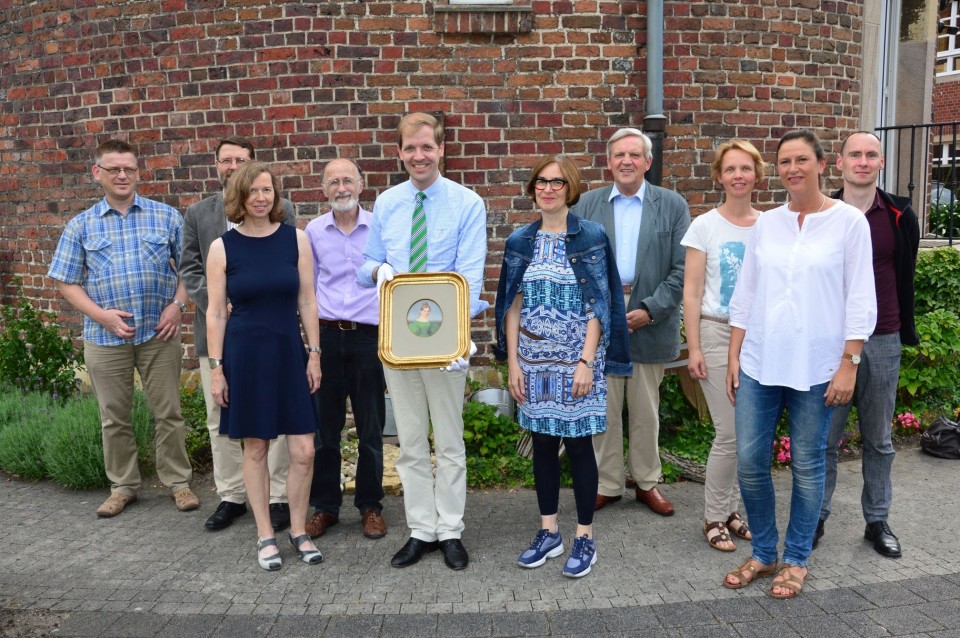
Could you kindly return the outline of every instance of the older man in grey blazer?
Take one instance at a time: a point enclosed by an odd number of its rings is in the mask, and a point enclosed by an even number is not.
[[[574,214],[603,224],[613,247],[625,293],[633,377],[608,376],[607,432],[593,438],[599,471],[599,486],[595,510],[620,500],[625,489],[622,410],[626,398],[629,418],[629,469],[636,483],[636,498],[658,514],[668,517],[674,513],[673,505],[656,488],[662,471],[658,446],[659,424],[659,387],[664,375],[665,364],[678,358],[685,251],[679,243],[690,225],[689,208],[684,199],[674,192],[645,182],[644,176],[652,161],[651,140],[638,129],[624,128],[615,132],[607,143],[607,165],[615,183],[585,193],[571,210]]]
[[[205,522],[205,527],[212,531],[223,529],[231,524],[235,518],[246,513],[246,496],[242,473],[242,450],[240,441],[219,435],[220,409],[211,396],[205,313],[208,301],[205,269],[208,251],[212,242],[226,232],[230,225],[225,217],[223,192],[221,191],[189,207],[185,216],[181,268],[181,276],[189,296],[195,302],[194,339],[195,350],[199,359],[201,378],[207,412],[207,425],[210,435],[215,483],[221,502],[217,509]],[[286,476],[289,463],[287,448],[281,437],[270,446],[268,457],[270,472],[270,516],[275,530],[279,531],[289,525],[290,516],[286,493]],[[233,173],[244,163],[254,159],[255,152],[251,141],[240,137],[231,137],[220,140],[215,153],[217,174],[224,189]],[[292,202],[283,199],[284,223],[295,225],[295,211]]]

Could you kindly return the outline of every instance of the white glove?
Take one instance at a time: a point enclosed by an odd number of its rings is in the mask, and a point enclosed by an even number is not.
[[[377,268],[377,289],[378,301],[380,298],[381,289],[384,283],[393,279],[395,275],[395,269],[389,264],[385,262]]]
[[[477,350],[477,345],[471,340],[469,353],[466,359],[462,358],[453,359],[448,366],[441,368],[442,371],[455,372],[466,371],[469,367],[469,359]]]

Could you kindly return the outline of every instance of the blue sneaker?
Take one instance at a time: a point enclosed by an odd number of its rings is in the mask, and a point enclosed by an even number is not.
[[[579,578],[588,574],[591,570],[592,565],[596,563],[597,559],[597,555],[596,546],[594,540],[585,535],[575,538],[573,547],[564,567],[562,575],[573,578]]]
[[[564,548],[559,530],[555,533],[551,534],[545,529],[540,529],[530,547],[521,554],[518,559],[518,564],[523,567],[528,568],[535,568],[544,564],[548,558],[558,557],[564,552]]]

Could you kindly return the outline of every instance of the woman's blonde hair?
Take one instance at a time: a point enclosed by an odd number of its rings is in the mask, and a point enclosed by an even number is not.
[[[270,170],[268,165],[263,162],[251,161],[245,163],[230,176],[224,196],[224,206],[226,217],[230,222],[238,224],[244,220],[246,213],[245,203],[249,196],[252,184],[261,174],[266,173],[270,175],[274,194],[273,206],[269,214],[269,222],[276,223],[282,221],[283,217],[279,180]]]
[[[753,160],[757,183],[765,177],[765,165],[762,156],[758,150],[751,142],[741,139],[731,139],[717,147],[715,153],[715,157],[711,165],[711,176],[714,182],[719,182],[722,166],[723,157],[731,150],[739,150],[748,154]]]

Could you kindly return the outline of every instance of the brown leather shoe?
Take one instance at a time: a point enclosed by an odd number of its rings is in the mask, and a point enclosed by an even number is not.
[[[339,521],[338,517],[333,516],[324,512],[316,511],[313,515],[307,522],[304,530],[309,534],[311,538],[316,538],[323,535],[329,527],[335,526]]]
[[[387,532],[386,524],[379,509],[373,507],[366,510],[361,514],[362,522],[362,527],[364,536],[371,539],[378,539],[384,537]]]
[[[595,505],[595,511],[598,511],[604,507],[609,504],[615,503],[621,500],[623,496],[608,496],[598,493],[596,498]]]
[[[117,492],[113,492],[98,508],[96,512],[99,517],[114,517],[123,511],[125,507],[137,500],[137,495],[128,495]]]
[[[176,508],[180,511],[190,511],[198,509],[200,504],[198,498],[189,487],[185,487],[170,495],[175,501]]]
[[[648,507],[655,513],[662,516],[672,516],[675,510],[672,504],[660,492],[655,486],[648,490],[643,490],[636,487],[636,500],[644,504]]]

